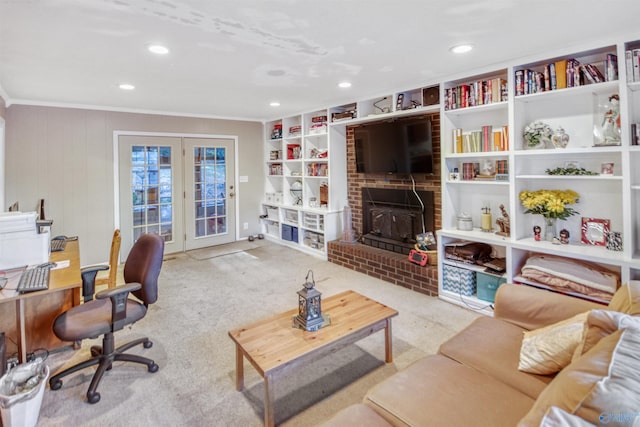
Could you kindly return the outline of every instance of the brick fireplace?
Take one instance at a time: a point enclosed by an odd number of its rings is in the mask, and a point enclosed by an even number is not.
[[[410,263],[407,259],[407,255],[363,244],[344,244],[337,240],[329,243],[328,252],[329,261],[383,280],[435,297],[438,292],[437,266],[428,266],[423,267]],[[356,168],[356,160],[354,142],[354,127],[347,127],[346,131],[348,196],[348,201],[353,213],[352,221],[356,235],[362,238],[366,220],[363,205],[363,192],[365,196],[365,205],[367,192],[372,193],[368,189],[386,189],[399,190],[404,194],[413,194],[414,186],[410,178],[391,175],[376,175],[357,173]],[[440,154],[440,121],[439,112],[424,115],[431,120],[434,167],[434,175],[414,175],[415,189],[420,194],[427,192],[431,194],[433,202],[432,225],[433,229],[428,231],[435,231],[441,227],[441,207]]]

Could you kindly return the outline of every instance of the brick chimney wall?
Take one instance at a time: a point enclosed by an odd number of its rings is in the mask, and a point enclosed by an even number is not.
[[[423,267],[410,263],[405,256],[359,244],[355,245],[341,244],[338,240],[329,243],[328,260],[333,262],[383,280],[429,295],[436,296],[438,288],[437,267],[434,265]],[[407,190],[412,188],[411,178],[397,178],[393,176],[364,174],[356,172],[356,164],[354,140],[354,126],[349,126],[346,131],[348,201],[353,213],[352,216],[353,226],[358,237],[362,234],[362,188],[385,188]],[[440,135],[440,118],[439,113],[424,114],[424,117],[430,118],[432,127],[432,143],[434,162],[434,175],[418,174],[414,176],[416,190],[433,191],[435,208],[434,219],[436,230],[441,228],[441,216],[442,198],[441,194]]]

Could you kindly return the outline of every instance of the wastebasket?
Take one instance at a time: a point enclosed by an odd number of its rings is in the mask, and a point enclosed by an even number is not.
[[[38,420],[44,391],[49,374],[49,367],[41,361],[35,361],[19,365],[8,371],[0,380],[0,409],[3,427],[34,427]]]

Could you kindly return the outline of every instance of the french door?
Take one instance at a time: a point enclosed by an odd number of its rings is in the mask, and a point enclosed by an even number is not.
[[[121,135],[118,137],[120,226],[122,238],[121,254],[124,258],[138,237],[145,233],[160,234],[165,240],[165,253],[171,253],[235,241],[235,147],[233,139],[219,138],[190,138],[169,136]]]

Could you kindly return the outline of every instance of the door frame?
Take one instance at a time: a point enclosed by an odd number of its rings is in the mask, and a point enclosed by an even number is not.
[[[119,136],[139,136],[162,137],[193,138],[192,139],[202,138],[215,139],[229,139],[233,141],[234,169],[233,183],[235,191],[234,203],[235,211],[235,221],[234,240],[238,242],[240,233],[239,204],[240,191],[237,184],[239,180],[238,135],[210,134],[178,133],[170,132],[125,131],[116,129],[113,133],[113,164],[114,208],[114,224],[116,229],[120,227],[120,206],[119,199],[120,195],[119,186]],[[185,232],[185,224],[186,218],[183,217],[182,231]],[[181,152],[181,160],[184,164],[184,156]]]

